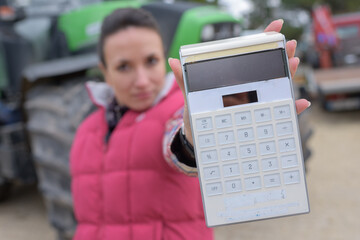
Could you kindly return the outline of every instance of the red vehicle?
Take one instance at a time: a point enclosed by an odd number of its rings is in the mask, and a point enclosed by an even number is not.
[[[339,44],[335,50],[334,55],[334,62],[335,66],[339,66],[360,63],[360,12],[355,12],[357,13],[352,13],[340,15],[336,15],[332,17],[332,21],[335,27],[338,40]]]
[[[320,69],[314,72],[315,81],[320,99],[323,104],[324,108],[330,111],[360,110],[360,70],[359,66],[360,62],[360,12],[332,16],[328,8],[322,6],[314,9],[313,16],[313,28],[315,39],[315,44],[318,55]]]
[[[360,12],[337,15],[332,16],[328,6],[317,6],[313,12],[313,26],[316,48],[319,54],[319,63],[321,68],[328,68],[334,66],[352,65],[353,64],[360,63]]]

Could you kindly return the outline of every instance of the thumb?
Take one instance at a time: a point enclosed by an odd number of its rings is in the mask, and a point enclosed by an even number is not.
[[[178,59],[170,58],[168,59],[168,63],[173,72],[178,85],[180,88],[184,96],[185,96],[185,90],[181,65],[180,61]]]
[[[168,62],[173,72],[176,79],[178,85],[182,92],[184,99],[184,112],[183,117],[184,129],[185,135],[190,144],[193,144],[193,142],[190,125],[187,105],[187,101],[185,99],[186,95],[185,90],[183,77],[181,65],[180,61],[177,59],[170,58],[169,57]]]

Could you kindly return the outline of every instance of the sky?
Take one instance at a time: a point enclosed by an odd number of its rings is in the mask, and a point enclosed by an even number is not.
[[[251,1],[249,0],[219,0],[218,2],[222,5],[227,7],[227,10],[232,14],[237,17],[240,17],[247,14],[253,9],[253,5]]]

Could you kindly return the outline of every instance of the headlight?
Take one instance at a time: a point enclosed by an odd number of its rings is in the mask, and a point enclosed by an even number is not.
[[[235,37],[240,36],[242,29],[240,25],[241,24],[234,24],[233,27],[233,36]]]
[[[233,33],[232,29],[233,25],[232,23],[220,23],[222,24],[217,24],[216,29],[216,40],[220,39],[224,39],[233,37]]]
[[[215,37],[215,26],[210,24],[209,25],[205,25],[202,30],[201,35],[201,41],[204,42],[213,40]]]
[[[209,24],[204,26],[201,33],[201,41],[204,42],[208,41],[217,40],[234,37],[236,37],[240,36],[241,31],[241,27],[239,24],[231,22],[223,22],[221,23]]]

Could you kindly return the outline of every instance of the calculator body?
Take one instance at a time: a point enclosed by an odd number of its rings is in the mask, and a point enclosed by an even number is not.
[[[183,73],[190,121],[206,222],[208,227],[300,214],[309,212],[309,207],[301,143],[292,84],[285,47],[286,43],[283,34],[272,32],[185,46],[180,47],[180,57]]]

